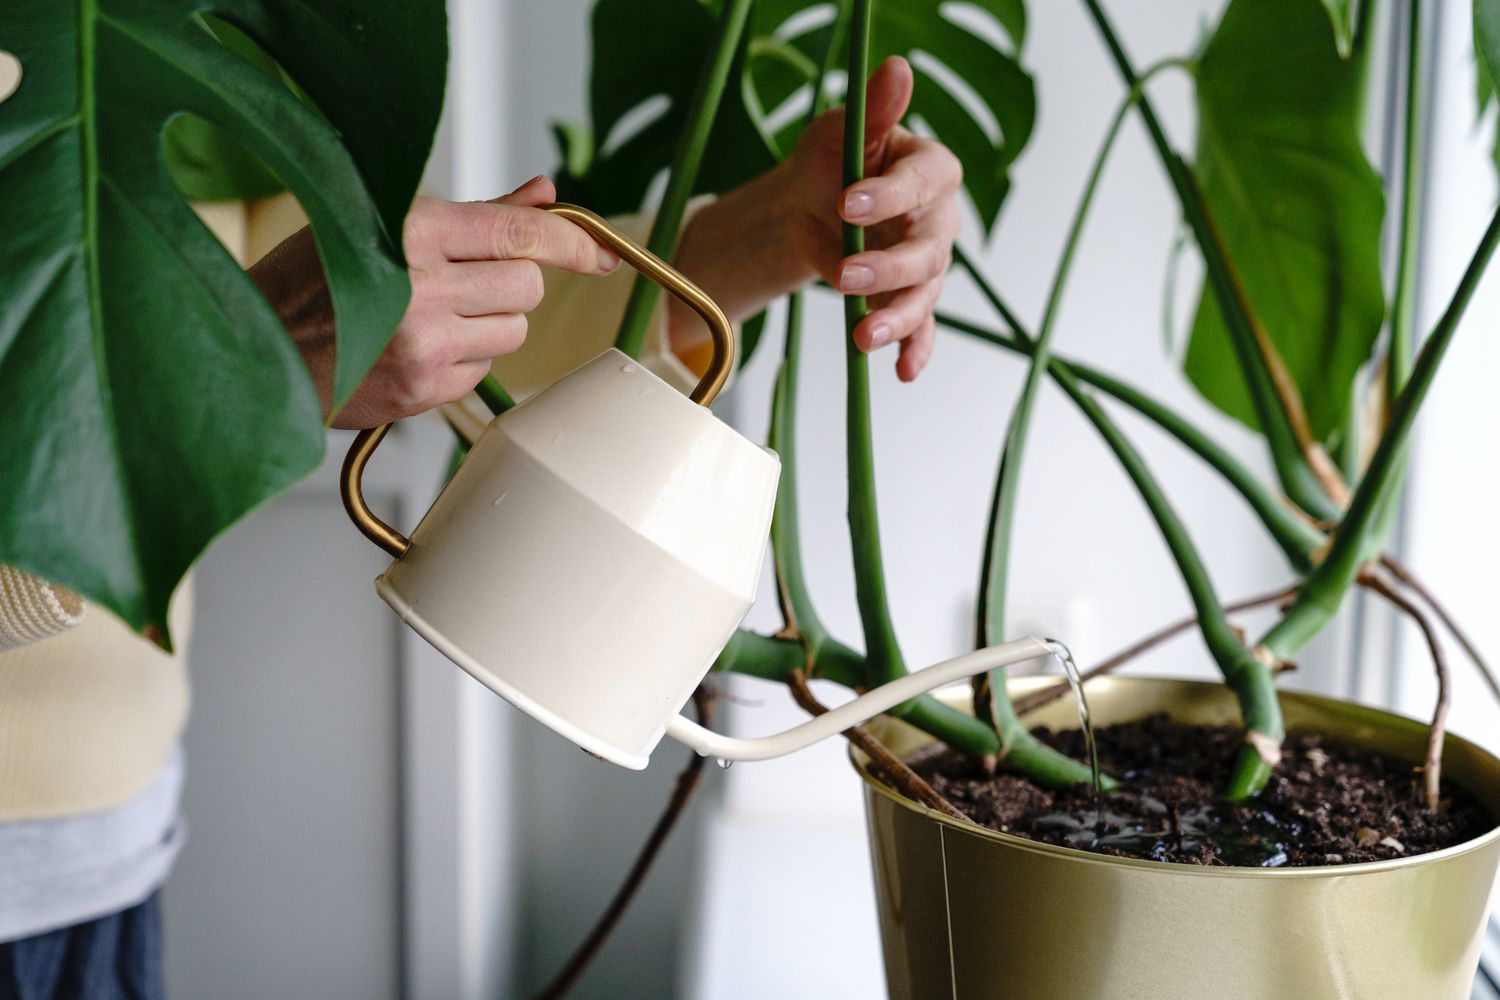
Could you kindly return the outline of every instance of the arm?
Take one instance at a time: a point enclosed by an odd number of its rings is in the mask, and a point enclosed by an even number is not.
[[[856,341],[866,352],[900,342],[897,373],[905,382],[914,379],[930,358],[935,334],[933,313],[960,223],[956,197],[963,174],[956,157],[938,142],[914,136],[898,124],[910,101],[913,74],[905,60],[893,56],[868,81],[866,179],[841,191],[842,108],[823,114],[808,127],[787,161],[697,212],[684,231],[675,262],[737,321],[755,313],[775,298],[820,277],[842,293],[869,295],[875,307],[854,331]],[[670,315],[670,335],[675,353],[688,358],[707,335],[701,323],[684,307],[675,304]],[[843,259],[839,227],[841,220],[868,226],[868,251]]]

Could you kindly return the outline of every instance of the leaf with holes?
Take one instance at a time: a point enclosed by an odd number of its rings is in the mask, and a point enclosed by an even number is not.
[[[217,533],[316,466],[322,450],[323,420],[310,377],[274,312],[173,186],[163,149],[164,130],[188,113],[231,136],[297,195],[316,233],[339,325],[334,400],[345,401],[395,329],[409,294],[400,243],[403,220],[423,169],[440,109],[446,61],[446,22],[441,4],[372,0],[84,0],[78,3],[10,4],[0,40],[22,63],[22,82],[0,112],[0,310],[0,465],[8,477],[0,496],[0,559],[75,589],[167,643],[165,609],[179,578]],[[310,108],[273,75],[221,44],[207,28],[206,14],[235,26],[264,50],[317,107]]]
[[[1346,415],[1356,371],[1369,359],[1386,310],[1379,266],[1384,192],[1361,147],[1361,62],[1338,57],[1328,17],[1317,0],[1234,0],[1202,55],[1197,75],[1199,132],[1196,168],[1206,202],[1264,335],[1280,357],[1300,393],[1314,438],[1325,441]],[[1215,405],[1254,428],[1254,412],[1217,304],[1206,287],[1201,295],[1184,366],[1194,385]]]
[[[652,181],[669,166],[680,134],[686,127],[687,111],[713,31],[714,15],[699,0],[599,0],[592,11],[591,32],[593,43],[589,88],[589,125],[557,124],[553,129],[565,164],[556,172],[560,199],[580,203],[606,215],[640,209]],[[717,113],[694,193],[724,191],[771,167],[777,161],[745,106],[743,90],[734,82],[743,78],[744,45]]]
[[[1022,0],[903,0],[872,5],[871,65],[892,55],[905,55],[913,64],[915,83],[909,116],[925,124],[963,162],[965,188],[986,230],[992,229],[1009,186],[1009,168],[1029,140],[1035,121],[1036,105],[1034,83],[1019,61],[1026,30],[1026,15]],[[832,4],[810,4],[802,0],[763,0],[755,9],[755,33],[801,50],[810,62],[820,60],[827,44]],[[823,9],[825,16],[808,24],[809,9]],[[772,109],[775,95],[764,103]]]
[[[567,195],[604,211],[631,211],[641,206],[652,180],[668,166],[696,83],[712,22],[711,9],[696,0],[599,0],[594,9],[589,126],[557,126],[555,132],[566,167],[561,185]],[[911,112],[953,150],[964,165],[966,190],[987,230],[993,226],[1009,185],[1009,167],[1030,138],[1035,118],[1034,83],[1018,62],[1027,22],[1021,0],[905,0],[874,5],[871,59],[897,54],[911,58],[916,79]],[[718,193],[755,176],[788,152],[802,126],[810,90],[827,47],[834,4],[805,0],[762,0],[756,3],[737,64],[716,119],[695,190]]]

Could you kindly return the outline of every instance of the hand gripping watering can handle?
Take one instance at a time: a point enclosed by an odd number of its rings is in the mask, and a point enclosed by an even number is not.
[[[1031,637],[985,648],[932,665],[885,684],[787,731],[769,736],[748,739],[725,736],[707,729],[680,715],[668,723],[667,734],[702,755],[732,761],[764,760],[788,754],[863,723],[909,699],[951,682],[1026,660],[1056,655],[1066,649],[1055,641]]]
[[[732,326],[718,305],[689,279],[599,216],[578,206],[558,203],[543,209],[579,226],[646,277],[664,288],[694,310],[707,323],[712,339],[712,358],[704,375],[689,397],[694,402],[708,407],[727,381],[735,359],[735,334]],[[364,498],[361,485],[363,471],[373,453],[392,425],[386,424],[359,432],[346,456],[340,480],[342,498],[347,512],[358,529],[377,545],[395,558],[400,558],[411,545],[408,538],[375,515]]]

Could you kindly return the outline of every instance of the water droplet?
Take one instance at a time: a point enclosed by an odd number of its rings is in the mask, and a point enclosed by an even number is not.
[[[734,762],[732,760],[721,758],[716,758],[715,761],[716,765],[722,770],[727,770],[731,768]]]
[[[640,371],[639,366],[633,363],[627,363],[620,369],[622,373],[632,374]]]
[[[505,500],[508,495],[508,490],[502,492],[497,496],[496,496],[492,502],[492,506],[498,506]]]

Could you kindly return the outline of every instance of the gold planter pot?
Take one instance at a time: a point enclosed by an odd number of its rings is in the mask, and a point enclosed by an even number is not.
[[[1448,850],[1405,859],[1341,866],[1273,869],[1209,868],[1113,858],[1039,843],[967,824],[912,803],[870,778],[856,755],[865,786],[888,987],[895,1000],[1468,1000],[1500,859],[1500,829]],[[1089,701],[1096,726],[1128,721],[1162,710],[1189,724],[1238,724],[1232,693],[1218,683],[1104,678],[1089,685]],[[1322,732],[1332,741],[1378,748],[1389,757],[1421,760],[1426,725],[1378,709],[1289,691],[1281,696],[1289,730]],[[1500,760],[1464,739],[1447,736],[1444,771],[1500,817]],[[931,737],[893,719],[875,723],[878,736],[901,757],[932,743]],[[1033,724],[1077,728],[1073,699],[1065,697],[1027,719]],[[1017,695],[1057,681],[1026,677],[1010,684]]]

